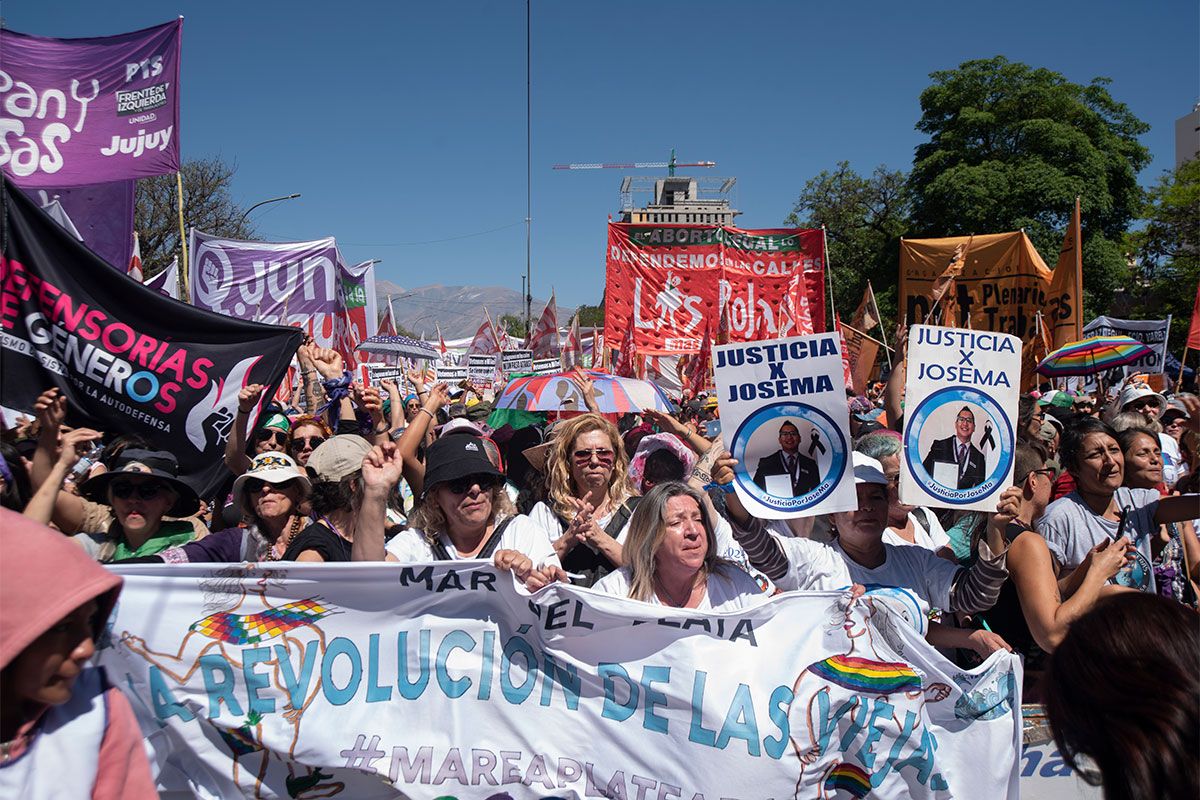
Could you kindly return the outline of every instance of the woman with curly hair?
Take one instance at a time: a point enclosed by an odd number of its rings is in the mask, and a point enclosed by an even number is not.
[[[334,435],[324,419],[306,413],[292,419],[288,443],[288,452],[298,465],[302,468],[306,466],[309,458],[314,450]]]
[[[533,507],[529,516],[551,543],[565,570],[583,576],[577,583],[588,587],[623,564],[621,542],[637,501],[628,477],[628,458],[619,432],[613,424],[599,414],[589,413],[569,419],[558,427],[546,463],[548,498]]]

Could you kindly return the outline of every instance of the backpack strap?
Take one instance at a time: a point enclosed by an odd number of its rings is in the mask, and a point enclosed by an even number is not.
[[[499,545],[505,530],[515,517],[510,516],[495,526],[492,534],[482,548],[474,557],[480,559],[490,559]],[[442,561],[455,560],[438,536],[431,547],[435,560]]]

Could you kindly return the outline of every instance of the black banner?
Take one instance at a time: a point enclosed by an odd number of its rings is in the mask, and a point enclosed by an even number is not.
[[[203,496],[228,477],[222,454],[236,414],[238,392],[250,382],[267,385],[264,397],[271,398],[303,336],[299,329],[261,324],[222,316],[170,299],[120,274],[59,227],[5,176],[3,180],[3,254],[0,260],[0,405],[27,411],[41,392],[55,385],[68,397],[70,424],[93,426],[110,434],[137,433],[176,455],[183,475]]]

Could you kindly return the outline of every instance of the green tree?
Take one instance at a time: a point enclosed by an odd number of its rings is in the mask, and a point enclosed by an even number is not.
[[[184,193],[184,220],[187,227],[195,227],[207,233],[230,238],[251,239],[255,233],[254,227],[242,219],[245,210],[232,201],[231,188],[236,167],[216,157],[183,162],[181,169]],[[180,254],[180,237],[177,178],[174,173],[139,180],[136,187],[135,228],[139,234],[141,255],[146,277],[150,277],[168,266],[174,257]]]
[[[899,239],[908,229],[911,206],[904,173],[878,166],[870,176],[864,177],[855,172],[846,161],[841,161],[833,172],[823,171],[806,183],[784,224],[812,228],[826,227],[829,266],[826,278],[832,283],[835,305],[841,315],[848,319],[861,300],[867,281],[871,281],[883,317],[889,324],[895,321],[898,269]]]
[[[1143,215],[1146,226],[1130,236],[1130,242],[1137,256],[1142,273],[1139,282],[1143,288],[1135,306],[1135,313],[1147,317],[1161,318],[1169,313],[1173,315],[1168,344],[1174,343],[1176,352],[1181,350],[1191,318],[1200,274],[1200,158],[1183,163],[1172,173],[1164,174],[1149,191]]]
[[[1073,83],[1057,72],[997,58],[964,62],[957,69],[931,73],[932,84],[919,97],[923,114],[916,127],[931,138],[917,147],[909,183],[913,195],[913,236],[967,235],[1024,229],[1049,265],[1053,267],[1077,195],[1082,198],[1083,264],[1086,315],[1107,311],[1114,292],[1129,280],[1128,266],[1119,243],[1141,208],[1142,194],[1136,175],[1149,163],[1150,155],[1137,139],[1150,128],[1107,92],[1108,79],[1096,78],[1086,86]]]
[[[526,335],[527,328],[524,316],[511,313],[506,313],[499,318],[499,326],[511,336],[518,339],[523,339]]]
[[[603,304],[597,306],[591,305],[582,305],[577,308],[575,313],[579,314],[579,325],[582,327],[603,327],[605,312]],[[564,323],[569,322],[569,318],[561,321]]]

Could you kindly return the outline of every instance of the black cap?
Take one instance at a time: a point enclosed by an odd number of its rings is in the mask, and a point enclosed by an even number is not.
[[[85,498],[103,504],[109,504],[107,489],[112,481],[125,476],[136,475],[158,478],[174,490],[178,496],[174,505],[166,511],[167,516],[182,517],[194,514],[199,508],[199,501],[196,491],[178,477],[178,465],[175,456],[170,452],[131,448],[123,451],[113,459],[108,471],[90,478],[79,487],[80,494]]]
[[[440,438],[430,445],[426,452],[426,465],[423,496],[438,484],[456,480],[467,476],[484,474],[502,478],[503,474],[490,461],[482,442],[478,437],[461,434]]]

